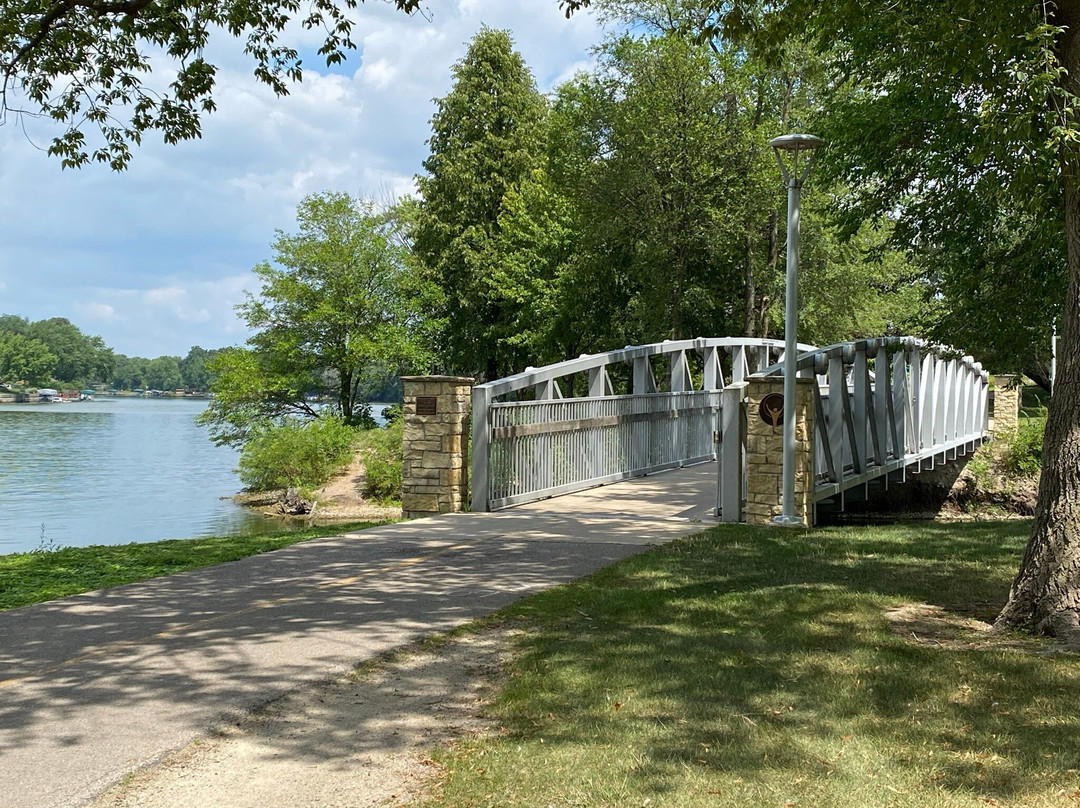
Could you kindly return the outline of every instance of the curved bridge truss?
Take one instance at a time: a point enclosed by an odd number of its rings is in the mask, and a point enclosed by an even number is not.
[[[988,426],[988,373],[972,358],[947,347],[931,345],[914,337],[857,340],[800,353],[798,360],[799,376],[816,376],[819,384],[814,387],[815,457],[815,483],[812,498],[815,503],[894,472],[928,469],[976,449],[986,437]],[[758,376],[783,375],[782,363],[762,369]]]

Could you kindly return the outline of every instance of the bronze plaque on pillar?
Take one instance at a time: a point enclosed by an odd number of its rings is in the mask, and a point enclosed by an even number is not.
[[[437,414],[437,397],[433,396],[416,396],[416,414],[424,416]]]
[[[773,427],[779,426],[783,423],[784,397],[781,393],[768,393],[761,401],[759,407],[759,415],[762,421],[766,424]]]

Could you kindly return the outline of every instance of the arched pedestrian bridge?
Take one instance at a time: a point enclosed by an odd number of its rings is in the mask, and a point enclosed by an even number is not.
[[[667,470],[717,461],[715,515],[723,521],[762,521],[779,506],[780,427],[769,424],[760,404],[764,395],[778,388],[783,368],[782,341],[738,338],[700,338],[629,347],[534,369],[473,388],[471,489],[473,511],[497,510]],[[988,436],[988,374],[970,356],[911,337],[885,337],[819,347],[800,345],[797,362],[801,388],[799,486],[805,520],[812,523],[820,505],[842,508],[853,491],[861,497],[974,451]]]

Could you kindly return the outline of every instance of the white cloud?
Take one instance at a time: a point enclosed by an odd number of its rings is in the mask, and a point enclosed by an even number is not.
[[[359,72],[364,83],[379,91],[387,89],[397,75],[397,71],[387,59],[379,59],[363,66]]]
[[[574,62],[564,67],[556,76],[552,82],[552,87],[556,87],[569,81],[575,77],[578,73],[587,72],[595,63],[591,60],[582,59]]]
[[[108,344],[121,354],[151,357],[164,354],[184,355],[191,346],[198,344],[210,348],[243,343],[247,336],[246,326],[236,317],[234,307],[245,299],[245,290],[257,288],[257,279],[251,272],[208,280],[169,278],[165,285],[148,289],[130,288],[97,288],[92,290],[92,302],[73,306],[71,312],[61,312],[62,316],[68,316],[88,333],[102,333]]]
[[[187,291],[181,287],[175,286],[148,290],[142,293],[142,303],[151,306],[171,305],[176,303],[180,299],[187,297]]]
[[[75,311],[80,315],[80,319],[84,318],[94,323],[101,322],[106,322],[118,319],[118,316],[113,306],[98,302],[90,302],[83,304],[76,304],[74,307]]]

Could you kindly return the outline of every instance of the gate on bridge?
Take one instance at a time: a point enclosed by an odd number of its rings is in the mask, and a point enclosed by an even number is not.
[[[725,521],[743,520],[747,487],[746,395],[755,380],[782,374],[783,341],[739,338],[712,338],[663,342],[581,357],[473,387],[471,488],[473,511],[494,510],[681,466],[720,459],[716,513]],[[909,337],[862,340],[819,348],[799,345],[799,377],[814,379],[813,504],[878,479],[927,468],[975,449],[987,435],[988,374],[971,357]]]

